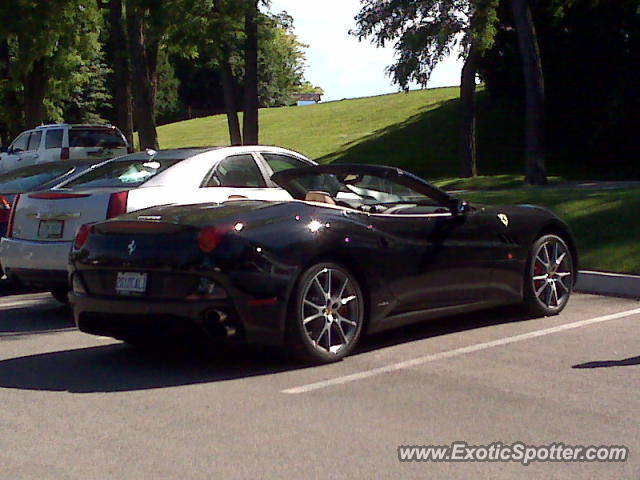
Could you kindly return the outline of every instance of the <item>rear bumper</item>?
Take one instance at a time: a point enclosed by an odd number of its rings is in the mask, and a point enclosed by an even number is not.
[[[129,335],[142,336],[168,335],[181,332],[198,332],[210,340],[235,343],[240,342],[245,343],[276,346],[282,345],[283,333],[278,320],[280,313],[280,306],[246,307],[238,304],[237,299],[211,300],[168,300],[128,297],[103,297],[72,292],[69,296],[76,324],[80,330],[86,333],[123,339]]]
[[[7,276],[18,280],[26,284],[47,287],[56,287],[68,285],[68,279],[67,266],[72,242],[41,242],[16,239],[2,238],[0,244],[0,262]]]
[[[69,261],[69,254],[73,243],[69,241],[59,242],[52,242],[32,241],[10,238],[2,238],[0,245],[0,257],[2,260],[2,264],[9,268],[21,269],[44,270],[53,270],[66,272]]]

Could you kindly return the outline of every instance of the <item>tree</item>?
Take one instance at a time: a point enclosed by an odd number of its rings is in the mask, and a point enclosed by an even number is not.
[[[101,27],[100,16],[95,3],[87,3],[81,0],[52,0],[45,2],[30,0],[21,0],[17,2],[5,2],[0,5],[0,40],[9,46],[9,57],[7,73],[8,87],[22,103],[21,108],[24,114],[24,126],[33,127],[59,115],[61,101],[78,85],[87,81],[87,77],[82,75],[82,67],[95,60],[99,48],[98,35]],[[59,82],[55,92],[51,92],[52,86],[55,81]]]
[[[133,132],[133,102],[131,78],[131,67],[127,50],[128,46],[123,11],[123,0],[99,0],[102,8],[107,9],[108,38],[105,46],[109,56],[108,60],[112,66],[114,85],[115,123],[122,131],[130,145],[134,145]]]
[[[356,18],[357,29],[353,32],[360,40],[371,36],[379,47],[395,41],[396,62],[387,68],[387,72],[402,89],[407,90],[412,80],[426,87],[433,68],[460,45],[465,61],[461,82],[461,126],[460,131],[461,175],[466,176],[476,175],[475,138],[475,117],[474,113],[477,59],[492,44],[495,31],[496,10],[497,0],[478,0],[470,1],[448,0],[398,0],[391,2],[376,0],[362,0],[362,7]]]
[[[243,127],[243,143],[246,145],[254,145],[259,143],[259,113],[258,109],[259,105],[258,76],[258,17],[259,13],[258,6],[258,0],[246,0],[245,23],[245,40],[244,53],[245,57],[244,80],[244,104]]]
[[[129,53],[131,65],[133,93],[133,116],[138,132],[140,148],[159,149],[159,144],[155,119],[157,84],[157,77],[158,55],[162,30],[163,0],[128,0],[126,13]]]
[[[545,158],[544,139],[545,133],[544,108],[545,100],[544,77],[541,58],[534,24],[528,0],[511,0],[512,11],[517,33],[525,84],[525,183],[536,185],[542,185],[547,184]]]

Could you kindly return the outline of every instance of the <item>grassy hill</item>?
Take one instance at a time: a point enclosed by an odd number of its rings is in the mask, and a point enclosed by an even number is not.
[[[283,146],[299,151],[322,163],[335,161],[386,164],[400,167],[432,180],[445,189],[471,189],[460,196],[473,201],[490,204],[519,203],[533,203],[547,206],[566,219],[576,234],[581,260],[581,268],[634,273],[640,273],[640,224],[634,219],[640,206],[640,189],[578,189],[567,186],[560,188],[522,187],[522,115],[511,107],[492,101],[481,91],[478,96],[477,134],[479,172],[485,176],[472,179],[458,179],[458,88],[442,88],[324,103],[312,106],[265,109],[260,112],[262,143]],[[220,115],[161,126],[159,132],[162,148],[203,145],[228,145],[226,116]],[[576,168],[575,163],[554,158],[549,161],[549,173],[567,178],[598,178],[592,173]],[[550,177],[551,183],[560,183],[562,178]]]
[[[450,87],[330,102],[302,107],[287,107],[260,110],[261,143],[283,146],[300,152],[322,163],[335,161],[365,163],[377,163],[398,166],[430,179],[456,176],[458,172],[458,87]],[[478,141],[478,164],[481,173],[488,175],[500,173],[521,173],[521,122],[518,115],[504,106],[489,103],[482,91],[479,96]],[[161,148],[208,145],[226,145],[229,141],[225,114],[211,117],[189,120],[159,127]]]

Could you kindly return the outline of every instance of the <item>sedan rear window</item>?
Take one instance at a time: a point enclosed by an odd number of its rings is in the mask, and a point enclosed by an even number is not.
[[[38,165],[17,170],[0,175],[0,193],[22,193],[30,191],[49,181],[68,173],[72,172],[77,167],[66,165],[61,165],[53,163],[49,165]]]
[[[160,160],[150,159],[142,160],[126,160],[109,162],[86,173],[72,181],[64,185],[64,188],[74,188],[79,187],[83,188],[106,187],[137,187],[168,168],[179,162],[181,160],[173,159],[164,159]]]
[[[125,141],[117,130],[109,128],[72,128],[69,133],[69,147],[80,147],[89,148],[93,147],[114,148],[126,147]]]

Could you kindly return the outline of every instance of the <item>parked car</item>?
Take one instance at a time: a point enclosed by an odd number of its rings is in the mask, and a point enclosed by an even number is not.
[[[0,156],[0,173],[23,167],[62,160],[71,160],[90,159],[98,161],[112,158],[130,153],[132,149],[119,129],[110,125],[80,125],[55,124],[38,127],[21,133]]]
[[[272,176],[294,199],[280,201],[236,200],[222,203],[149,208],[79,230],[71,256],[72,304],[76,323],[82,332],[118,338],[135,345],[151,341],[158,334],[189,328],[214,339],[284,346],[305,362],[320,363],[338,360],[352,352],[363,332],[376,332],[433,317],[517,303],[535,315],[559,314],[569,300],[576,275],[577,259],[574,240],[568,226],[550,211],[536,206],[485,207],[461,201],[415,176],[396,168],[341,164],[284,170]]]
[[[61,183],[65,180],[78,175],[101,161],[95,160],[69,160],[31,166],[0,174],[0,237],[4,236],[6,232],[11,206],[16,195],[41,190],[49,189]]]
[[[141,152],[116,158],[46,192],[32,193],[20,196],[14,201],[12,219],[9,223],[7,234],[0,244],[0,260],[7,276],[26,284],[43,287],[51,291],[57,299],[64,300],[69,287],[67,273],[69,252],[78,228],[84,223],[101,221],[143,208],[157,205],[183,203],[222,202],[232,196],[266,199],[290,199],[290,195],[270,180],[272,173],[288,168],[312,165],[312,161],[297,153],[276,147],[256,146],[239,147],[199,148]]]

